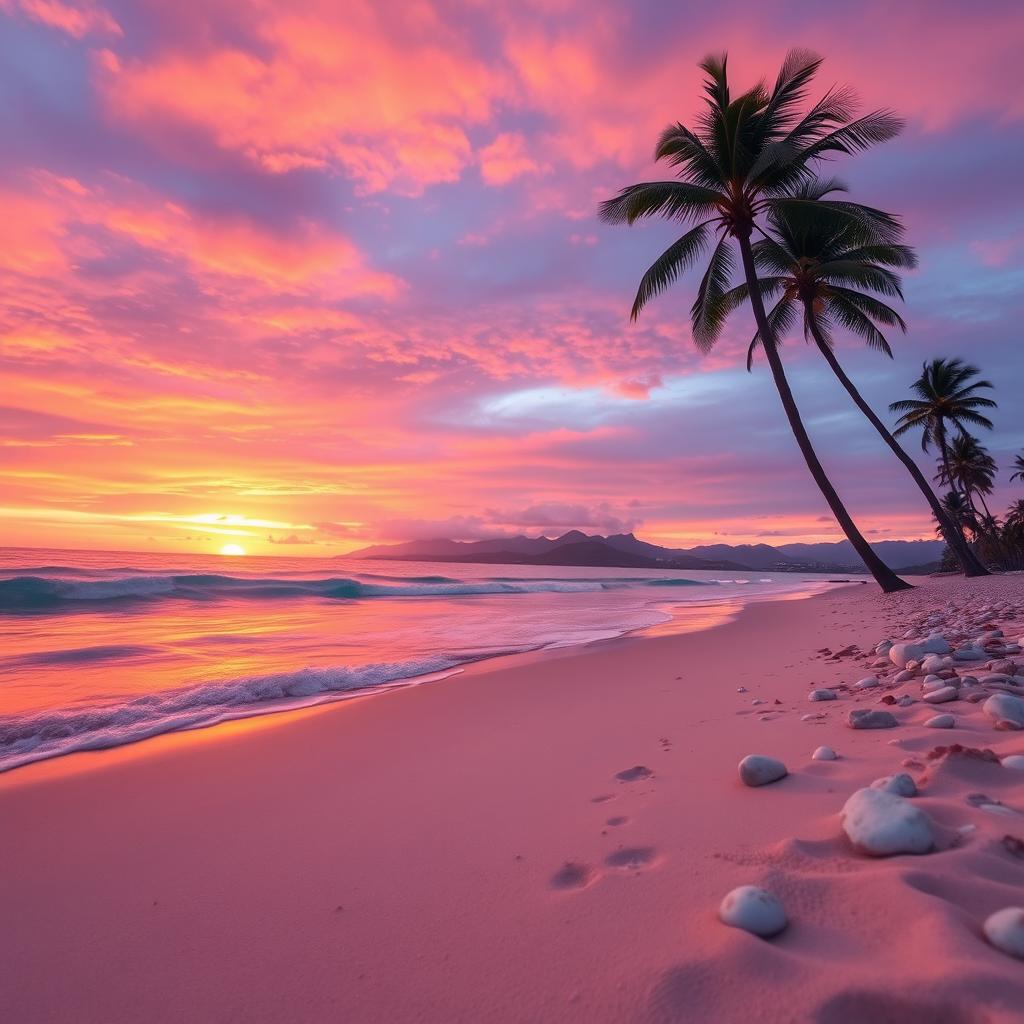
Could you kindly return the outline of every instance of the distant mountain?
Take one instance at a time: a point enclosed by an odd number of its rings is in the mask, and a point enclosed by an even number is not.
[[[849,542],[771,545],[703,545],[689,549],[664,547],[637,539],[632,533],[603,536],[572,530],[556,538],[519,536],[472,541],[455,541],[443,538],[412,541],[393,545],[374,545],[339,557],[431,561],[476,562],[491,564],[574,565],[742,571],[813,571],[834,572],[863,571],[863,565]],[[897,572],[911,566],[919,571],[939,562],[943,548],[942,541],[921,540],[915,541],[879,541],[872,547]]]
[[[945,544],[938,540],[895,540],[873,542],[872,546],[880,558],[897,571],[909,566],[918,566],[940,561]],[[783,544],[778,546],[778,550],[794,561],[815,561],[828,562],[834,565],[856,566],[862,564],[851,543],[845,540],[840,542],[812,544]]]

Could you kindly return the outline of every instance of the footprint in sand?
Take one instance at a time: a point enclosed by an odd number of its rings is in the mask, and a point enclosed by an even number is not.
[[[583,889],[597,877],[594,869],[587,865],[576,862],[566,862],[561,869],[555,873],[550,882],[552,888],[563,890]]]
[[[638,765],[631,768],[616,773],[615,778],[621,782],[633,782],[652,778],[654,773],[648,768],[642,765]]]
[[[656,850],[652,847],[626,847],[615,851],[606,857],[605,864],[610,867],[622,870],[638,870],[650,866],[656,858]]]
[[[618,827],[627,823],[629,819],[625,816],[615,816],[606,820],[606,825],[613,827]]]

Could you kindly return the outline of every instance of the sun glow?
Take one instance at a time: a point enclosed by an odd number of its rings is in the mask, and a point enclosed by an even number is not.
[[[244,548],[240,545],[231,543],[222,546],[219,550],[219,554],[226,556],[244,556],[246,552]]]

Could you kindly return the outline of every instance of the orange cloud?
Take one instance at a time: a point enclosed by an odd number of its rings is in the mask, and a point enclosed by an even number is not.
[[[485,182],[494,185],[503,185],[525,174],[538,173],[542,168],[528,153],[525,137],[520,133],[500,133],[491,144],[480,150],[479,157],[481,175]]]
[[[107,11],[98,5],[88,2],[74,4],[53,0],[0,0],[0,10],[11,12],[17,9],[35,21],[67,33],[75,38],[81,38],[92,33],[116,36],[123,36],[122,28]]]

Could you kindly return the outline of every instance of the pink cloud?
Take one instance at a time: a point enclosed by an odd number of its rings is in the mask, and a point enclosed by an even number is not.
[[[497,136],[493,142],[480,150],[479,155],[481,175],[485,182],[492,185],[503,185],[525,174],[534,174],[540,171],[541,167],[529,154],[525,137],[520,133],[502,133]]]
[[[0,0],[0,11],[12,12],[17,10],[38,22],[66,33],[77,39],[93,33],[110,36],[122,36],[123,32],[120,26],[107,10],[96,4],[88,2],[69,3],[58,0]]]

